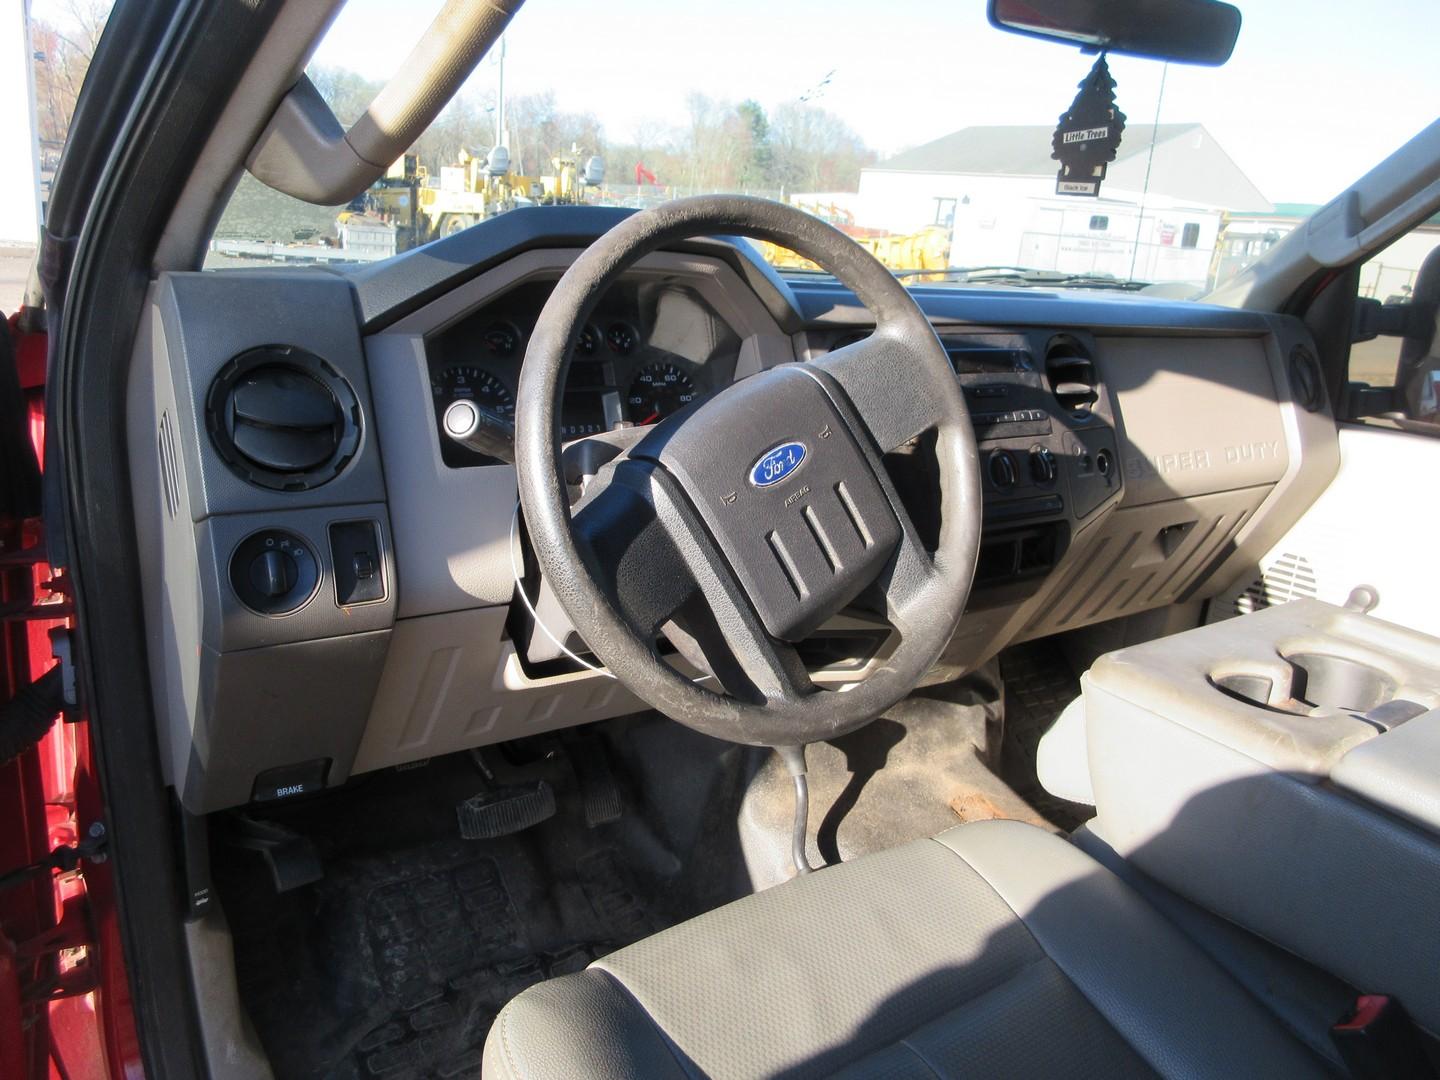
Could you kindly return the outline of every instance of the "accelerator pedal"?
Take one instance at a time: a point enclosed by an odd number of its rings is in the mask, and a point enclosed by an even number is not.
[[[569,757],[580,784],[585,825],[590,829],[616,821],[623,815],[624,807],[620,787],[610,763],[604,740],[590,733],[578,734],[567,743]]]
[[[555,791],[548,781],[538,780],[530,783],[492,788],[467,799],[456,808],[461,838],[468,840],[491,839],[516,833],[545,821],[556,814]]]

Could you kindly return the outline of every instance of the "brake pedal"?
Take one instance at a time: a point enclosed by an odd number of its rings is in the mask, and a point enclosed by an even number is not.
[[[467,840],[491,839],[516,833],[543,822],[556,814],[556,802],[554,790],[547,780],[540,780],[525,784],[495,788],[480,793],[458,804],[457,815],[461,837]]]

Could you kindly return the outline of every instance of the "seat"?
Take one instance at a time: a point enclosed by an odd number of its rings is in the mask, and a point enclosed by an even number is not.
[[[603,958],[585,970],[530,987],[505,1006],[492,1027],[484,1049],[483,1074],[488,1080],[575,1078],[883,1077],[1160,1075],[1195,1077],[1328,1075],[1326,1065],[1121,880],[1064,839],[1020,822],[994,821],[972,824],[794,880],[686,922]]]

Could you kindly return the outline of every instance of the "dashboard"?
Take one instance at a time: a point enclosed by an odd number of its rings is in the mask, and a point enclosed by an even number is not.
[[[526,348],[553,286],[587,244],[627,215],[607,208],[520,209],[382,263],[354,270],[276,269],[163,274],[153,287],[130,373],[127,422],[158,728],[168,782],[194,814],[343,784],[352,775],[644,709],[617,681],[569,662],[546,639],[586,652],[529,556],[512,468],[453,442],[437,420],[452,402],[469,398],[510,419]],[[1339,458],[1329,403],[1312,396],[1314,345],[1297,319],[1137,297],[996,288],[915,287],[964,391],[982,460],[982,539],[974,585],[962,624],[932,676],[936,682],[976,668],[1009,644],[1213,596],[1249,571],[1330,480]],[[763,369],[815,358],[869,333],[874,321],[848,290],[828,279],[781,279],[743,240],[693,239],[644,256],[597,304],[579,334],[563,394],[565,439],[655,423]],[[818,684],[842,689],[885,661],[894,633],[882,616],[854,608],[823,625],[800,646]],[[896,488],[921,533],[938,526],[923,437],[886,458]]]
[[[692,287],[672,282],[621,281],[600,303],[581,329],[570,362],[561,415],[561,438],[573,439],[608,431],[623,425],[644,426],[658,422],[733,381],[741,338]],[[522,284],[426,340],[437,425],[448,406],[458,399],[474,400],[513,423],[516,390],[525,349],[554,283],[545,279]],[[457,468],[494,463],[491,459],[449,439],[442,439],[444,463]]]

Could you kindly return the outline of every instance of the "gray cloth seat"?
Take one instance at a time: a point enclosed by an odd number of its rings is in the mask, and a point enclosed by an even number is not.
[[[593,963],[588,969],[531,987],[511,1001],[495,1020],[484,1049],[483,1075],[489,1080],[569,1078],[1079,1076],[1302,1076],[1326,1073],[1326,1066],[1120,879],[1063,839],[1019,822],[997,821],[972,824],[788,882],[671,928]]]

